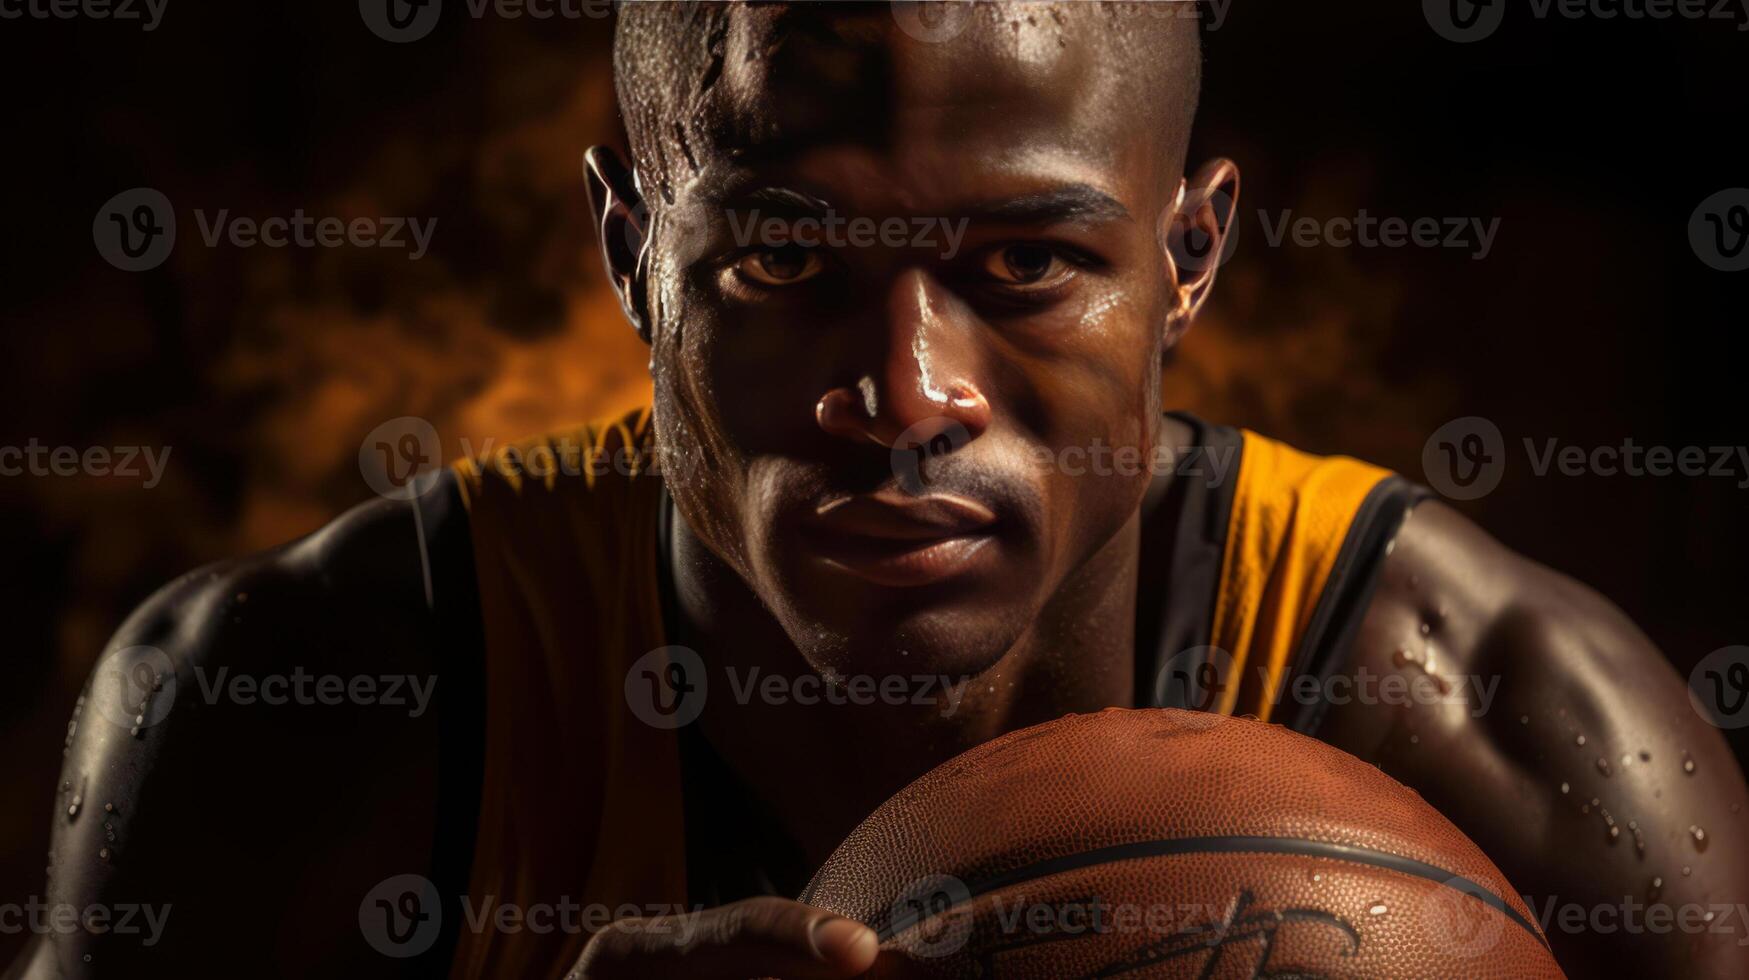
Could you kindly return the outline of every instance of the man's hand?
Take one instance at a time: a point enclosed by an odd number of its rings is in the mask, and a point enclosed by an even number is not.
[[[868,927],[819,908],[776,897],[760,897],[694,913],[617,921],[592,938],[568,980],[611,980],[683,976],[705,980],[743,980],[750,977],[776,976],[789,980],[836,980],[858,976],[873,966],[879,946],[874,932]]]

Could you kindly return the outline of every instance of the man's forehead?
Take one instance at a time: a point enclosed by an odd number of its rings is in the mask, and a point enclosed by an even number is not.
[[[697,105],[698,144],[691,151],[704,179],[688,196],[721,199],[761,180],[867,190],[888,206],[911,207],[975,199],[977,188],[995,182],[1016,193],[1033,193],[1053,184],[1082,183],[1099,186],[1099,172],[1138,165],[1137,155],[1160,146],[1159,133],[1145,131],[1150,117],[1132,68],[1122,62],[1104,17],[1066,15],[1057,4],[979,5],[950,37],[918,37],[884,9],[831,16],[753,8],[731,19],[724,40],[722,73]],[[1155,92],[1152,99],[1191,98],[1191,94]]]

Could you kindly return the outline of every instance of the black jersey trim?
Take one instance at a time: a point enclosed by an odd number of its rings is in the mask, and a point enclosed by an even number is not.
[[[1195,673],[1199,663],[1175,663],[1180,654],[1208,646],[1211,637],[1213,613],[1225,556],[1226,540],[1243,457],[1244,440],[1238,428],[1211,424],[1186,413],[1167,413],[1192,428],[1192,452],[1181,454],[1163,495],[1143,514],[1136,617],[1137,703],[1144,707],[1208,707],[1204,705],[1163,704],[1164,669],[1168,665]]]

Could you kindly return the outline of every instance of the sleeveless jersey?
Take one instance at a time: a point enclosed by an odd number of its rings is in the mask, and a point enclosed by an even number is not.
[[[652,695],[627,673],[667,642],[664,618],[668,501],[655,461],[648,408],[622,418],[530,440],[454,466],[471,537],[483,640],[484,744],[479,748],[479,805],[464,891],[470,902],[559,909],[600,906],[625,916],[686,907],[703,892],[688,876],[681,734],[640,720],[629,699]],[[1387,471],[1349,458],[1312,456],[1252,433],[1185,417],[1199,443],[1144,519],[1137,601],[1137,698],[1143,704],[1202,708],[1315,730],[1319,710],[1281,698],[1286,683],[1334,670],[1367,605],[1378,566],[1418,490]],[[562,977],[600,922],[584,922],[585,929],[451,928],[453,977]]]

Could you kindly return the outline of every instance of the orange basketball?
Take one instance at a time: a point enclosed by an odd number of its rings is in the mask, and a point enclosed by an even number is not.
[[[1524,903],[1481,850],[1415,793],[1353,756],[1278,726],[1181,710],[1112,710],[1062,719],[1009,734],[955,757],[902,790],[861,824],[820,869],[801,899],[872,925],[883,941],[874,977],[1092,978],[1365,977],[1372,978],[1557,978],[1563,976]]]

